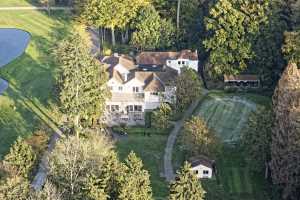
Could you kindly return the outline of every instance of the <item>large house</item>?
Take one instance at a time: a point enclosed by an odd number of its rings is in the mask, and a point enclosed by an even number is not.
[[[177,76],[180,72],[181,67],[186,66],[190,67],[196,70],[196,66],[198,66],[197,53],[186,50],[179,52],[143,52],[134,59],[131,57],[124,55],[112,54],[114,55],[104,57],[101,61],[107,65],[107,70],[109,74],[109,80],[107,84],[110,89],[112,95],[111,99],[106,102],[106,110],[104,118],[104,122],[109,126],[118,125],[122,123],[129,125],[144,125],[144,112],[158,108],[162,102],[174,103],[176,99],[175,93],[176,89],[174,82]]]

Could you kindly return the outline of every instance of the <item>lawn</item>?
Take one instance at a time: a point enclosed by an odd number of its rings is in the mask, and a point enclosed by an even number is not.
[[[38,5],[37,0],[1,0],[0,2],[0,6],[6,7],[13,6],[25,6]]]
[[[268,190],[266,181],[263,179],[263,175],[250,172],[245,162],[244,157],[239,148],[240,147],[230,144],[224,143],[221,155],[218,156],[217,163],[218,175],[216,176],[216,180],[202,180],[203,186],[207,192],[206,197],[207,200],[268,200]],[[194,113],[203,117],[211,128],[226,142],[238,139],[247,123],[249,113],[259,105],[269,106],[270,102],[270,98],[253,94],[226,93],[219,91],[213,91],[208,94],[203,101],[202,100]],[[176,170],[182,165],[183,161],[189,159],[185,157],[186,153],[180,148],[181,144],[180,136],[176,142],[175,149],[173,153],[173,163]]]
[[[210,127],[225,141],[233,141],[239,139],[240,134],[245,127],[247,123],[248,119],[250,113],[256,109],[258,103],[264,105],[268,104],[270,102],[270,98],[252,94],[240,94],[216,92],[211,92],[201,103],[196,110],[194,114],[203,117],[206,121],[209,127]]]
[[[144,136],[144,129],[140,128],[131,128],[127,130],[128,136],[118,141],[116,145],[119,156],[123,161],[130,152],[130,151],[134,151],[143,161],[145,169],[148,170],[151,176],[150,178],[154,197],[156,200],[165,199],[168,194],[168,185],[165,181],[165,179],[161,177],[161,173],[163,173],[163,159],[164,149],[166,144],[168,133],[152,134],[149,136]]]
[[[10,145],[15,141],[16,137],[21,136],[25,137],[31,135],[39,126],[43,122],[55,129],[58,121],[56,113],[56,102],[53,95],[55,79],[57,75],[57,68],[53,60],[53,56],[51,52],[55,44],[68,32],[70,25],[66,14],[62,11],[53,12],[53,14],[50,18],[45,12],[35,11],[0,11],[0,28],[19,28],[27,31],[31,33],[32,37],[31,41],[25,53],[20,57],[4,67],[0,71],[0,77],[9,81],[10,86],[0,98],[0,158],[7,152]]]

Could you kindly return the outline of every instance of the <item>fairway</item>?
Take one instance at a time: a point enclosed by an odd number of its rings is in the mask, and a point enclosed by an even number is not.
[[[209,127],[210,127],[221,137],[223,141],[228,142],[237,140],[246,124],[250,113],[256,109],[256,104],[249,100],[243,97],[235,96],[223,96],[225,95],[220,96],[212,93],[207,96],[201,104],[196,113],[196,115],[203,117],[206,121]]]
[[[56,113],[57,108],[53,93],[55,80],[57,73],[57,68],[53,60],[52,50],[60,39],[66,34],[70,26],[67,15],[62,11],[53,12],[50,18],[45,12],[35,11],[0,11],[0,28],[16,28],[24,30],[31,34],[31,40],[24,54],[7,65],[0,69],[0,77],[9,82],[9,88],[0,97],[0,159],[6,153],[9,147],[19,135],[25,137],[30,135],[43,123],[50,126],[54,124],[58,121]]]

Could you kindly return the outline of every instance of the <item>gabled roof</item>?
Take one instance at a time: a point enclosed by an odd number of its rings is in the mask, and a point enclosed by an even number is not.
[[[208,158],[204,156],[199,156],[195,158],[194,158],[189,159],[191,160],[191,165],[192,167],[196,167],[200,165],[206,166],[207,167],[213,169],[213,166],[215,161],[211,160]]]
[[[158,75],[153,74],[151,78],[151,79],[146,86],[145,85],[144,91],[153,92],[163,92],[165,90],[164,83],[156,76]]]
[[[198,60],[198,57],[197,52],[193,52],[190,50],[183,50],[179,52],[141,52],[136,58],[137,64],[142,65],[165,65],[167,60],[187,59],[192,60]]]
[[[111,56],[106,56],[101,60],[102,62],[107,64],[111,66],[109,67],[114,67],[119,64],[121,65],[128,70],[132,70],[136,68],[136,66],[132,58],[128,56],[122,55],[113,55]]]

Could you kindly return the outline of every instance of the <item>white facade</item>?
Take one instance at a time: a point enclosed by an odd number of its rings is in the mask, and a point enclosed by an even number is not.
[[[212,178],[213,172],[212,168],[210,168],[201,164],[196,166],[195,166],[190,169],[196,174],[196,175],[198,179],[207,178]]]
[[[179,74],[180,72],[181,74],[181,68],[185,66],[189,68],[191,68],[195,70],[196,71],[198,71],[198,60],[179,59],[175,59],[177,60],[167,60],[166,63],[167,66],[177,70]]]

